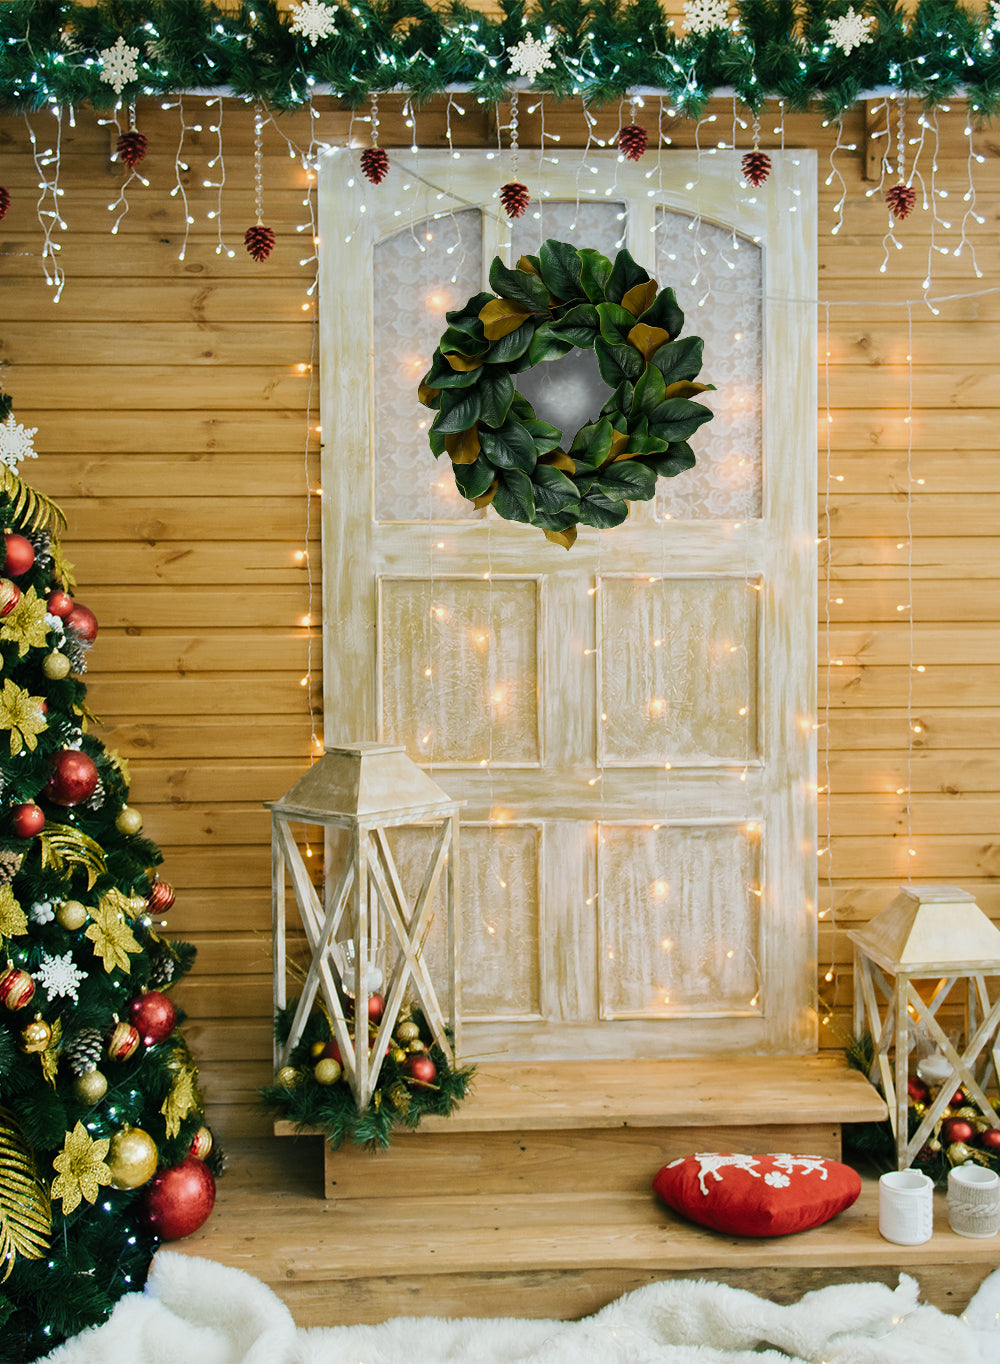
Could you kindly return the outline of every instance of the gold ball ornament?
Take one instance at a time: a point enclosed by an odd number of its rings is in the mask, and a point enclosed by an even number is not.
[[[946,1151],[947,1159],[952,1166],[962,1165],[974,1159],[974,1153],[973,1149],[963,1142],[955,1142],[948,1146]]]
[[[73,1083],[73,1092],[78,1101],[89,1106],[97,1105],[107,1092],[108,1084],[106,1077],[97,1069],[93,1069],[78,1076]]]
[[[124,835],[129,836],[137,835],[142,830],[143,822],[140,812],[133,807],[125,805],[116,817],[115,824],[117,830]]]
[[[927,1145],[929,1150],[936,1154],[942,1150],[942,1144],[939,1139],[933,1138],[928,1141]]]
[[[51,1040],[52,1031],[50,1026],[39,1014],[35,1019],[24,1028],[21,1033],[21,1049],[28,1054],[45,1052]]]
[[[158,1148],[148,1133],[138,1128],[125,1127],[112,1138],[106,1161],[111,1174],[113,1186],[118,1189],[136,1189],[147,1183],[156,1171],[158,1159]]]
[[[284,1066],[277,1071],[275,1077],[275,1084],[284,1088],[289,1089],[297,1088],[301,1082],[301,1077],[298,1071],[294,1067],[288,1066]]]
[[[310,1053],[313,1058],[317,1059],[322,1057],[326,1044],[323,1042],[314,1042],[310,1048]]]
[[[396,1037],[401,1044],[406,1045],[419,1038],[419,1029],[418,1025],[411,1021],[403,1021],[398,1024],[396,1030]]]
[[[51,680],[61,680],[67,677],[71,670],[70,659],[63,653],[56,651],[45,656],[42,666],[45,677]]]
[[[208,1126],[202,1125],[195,1133],[190,1146],[190,1155],[200,1160],[205,1160],[211,1152],[213,1145],[213,1136]]]
[[[418,1039],[414,1039],[409,1042],[407,1046],[407,1052],[411,1054],[418,1054],[424,1052],[426,1048],[424,1043]]]
[[[110,1059],[117,1061],[124,1061],[129,1059],[135,1052],[139,1045],[140,1036],[136,1028],[130,1023],[122,1021],[117,1023],[107,1043],[107,1052]]]
[[[392,1052],[392,1059],[398,1064],[403,1064],[407,1058],[407,1051],[403,1048],[395,1048]]]
[[[89,916],[89,911],[82,903],[76,900],[67,900],[62,903],[56,911],[56,919],[63,928],[69,931],[76,931],[85,924]]]
[[[318,1061],[313,1070],[313,1074],[317,1083],[325,1086],[335,1084],[342,1076],[342,1066],[332,1058],[323,1058]]]

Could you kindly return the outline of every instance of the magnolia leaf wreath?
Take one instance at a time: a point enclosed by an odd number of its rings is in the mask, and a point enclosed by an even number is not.
[[[714,413],[691,398],[715,386],[694,381],[702,365],[703,339],[680,335],[684,319],[672,289],[661,289],[625,249],[612,262],[597,251],[547,239],[536,256],[523,255],[513,270],[495,257],[488,277],[494,293],[478,293],[462,309],[445,314],[448,324],[418,391],[421,403],[437,412],[428,434],[433,455],[450,455],[457,487],[478,508],[491,504],[501,517],[539,527],[551,541],[572,547],[579,522],[602,530],[617,526],[628,516],[628,502],[652,498],[658,476],[672,477],[693,466],[696,458],[686,439]],[[576,432],[564,450],[564,432],[536,417],[533,407],[516,389],[513,376],[567,355],[574,347],[594,350],[601,377],[612,391],[595,419]]]

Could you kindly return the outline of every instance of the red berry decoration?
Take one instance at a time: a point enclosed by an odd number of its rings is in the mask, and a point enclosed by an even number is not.
[[[966,1097],[962,1089],[958,1089],[951,1098],[950,1103],[950,1107],[959,1108],[965,1105],[966,1101]]]
[[[177,1009],[172,1000],[166,995],[154,990],[146,993],[131,1002],[129,1006],[129,1015],[132,1023],[135,1027],[143,1044],[148,1047],[163,1041],[173,1033],[177,1020]]]
[[[0,185],[0,221],[6,214],[11,202],[11,197],[9,191],[4,187]]]
[[[117,1024],[107,1043],[107,1052],[110,1059],[119,1062],[127,1060],[134,1054],[140,1044],[140,1037],[136,1028],[129,1023],[122,1021]]]
[[[53,589],[47,599],[47,609],[49,613],[63,619],[68,618],[74,609],[75,604],[72,596],[58,589]]]
[[[35,995],[35,984],[30,974],[9,964],[0,976],[0,1005],[11,1011],[16,1011],[26,1006]]]
[[[174,890],[168,883],[157,880],[153,885],[147,898],[147,906],[151,913],[163,913],[173,905],[175,897]]]
[[[885,200],[893,216],[899,219],[905,219],[911,211],[915,203],[916,193],[912,186],[900,183],[891,187],[886,191]]]
[[[18,838],[28,838],[37,835],[44,827],[46,821],[44,811],[35,803],[25,803],[13,807],[10,815],[11,831]]]
[[[360,160],[360,168],[362,172],[371,183],[377,185],[384,180],[389,170],[389,156],[381,147],[371,147],[362,152]]]
[[[764,183],[770,174],[772,164],[770,156],[756,148],[742,156],[741,169],[745,180],[751,187],[758,187]]]
[[[428,1055],[421,1053],[410,1056],[405,1064],[406,1071],[413,1080],[423,1085],[431,1085],[437,1076],[436,1066]]]
[[[514,181],[503,185],[499,192],[500,201],[509,218],[516,219],[523,215],[530,200],[530,194],[527,186],[520,182]]]
[[[247,229],[244,236],[245,245],[248,252],[253,259],[258,262],[265,261],[271,253],[275,244],[275,235],[272,228],[259,223]]]
[[[119,160],[130,169],[134,169],[146,156],[148,144],[147,138],[140,132],[135,129],[130,129],[119,136],[116,147],[116,154]]]
[[[9,579],[0,577],[0,619],[15,609],[21,598],[20,589]]]
[[[970,1122],[963,1118],[954,1117],[946,1120],[941,1126],[940,1141],[946,1146],[956,1143],[970,1143],[976,1135],[976,1129]]]
[[[75,632],[80,639],[91,643],[96,639],[98,632],[98,625],[97,618],[91,610],[83,604],[74,602],[69,615],[65,618],[67,623]]]
[[[12,577],[21,576],[29,571],[35,562],[35,549],[32,543],[24,536],[14,533],[5,533],[5,562],[3,566],[4,571]]]
[[[617,146],[620,153],[627,159],[633,161],[638,161],[647,149],[648,143],[648,135],[645,128],[633,123],[622,128],[618,135]]]
[[[73,806],[88,799],[97,788],[98,774],[96,764],[88,755],[80,750],[71,749],[60,752],[53,759],[53,774],[44,790],[45,797],[52,803],[63,806]]]
[[[179,1239],[192,1234],[206,1221],[214,1205],[216,1191],[214,1178],[204,1162],[190,1155],[180,1165],[159,1172],[147,1186],[142,1199],[143,1214],[150,1229],[158,1238],[169,1241]]]

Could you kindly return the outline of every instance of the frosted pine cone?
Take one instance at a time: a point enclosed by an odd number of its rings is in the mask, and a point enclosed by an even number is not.
[[[526,185],[520,182],[512,181],[502,186],[499,192],[500,201],[509,218],[516,219],[523,215],[530,200],[530,194]]]
[[[118,159],[130,169],[134,169],[145,157],[148,144],[147,138],[139,131],[132,129],[121,134],[117,140],[116,153]]]
[[[15,852],[9,849],[1,849],[0,854],[0,885],[9,885],[16,875],[23,859],[23,854]]]
[[[765,182],[771,172],[771,159],[767,154],[756,148],[743,156],[741,163],[741,169],[745,180],[751,187],[758,187]]]
[[[916,195],[914,188],[908,184],[899,183],[887,190],[885,196],[886,202],[893,216],[899,219],[905,219],[911,211],[915,203]]]
[[[0,219],[3,219],[11,203],[11,197],[9,192],[4,186],[0,185]]]
[[[617,142],[618,149],[622,156],[631,161],[638,161],[647,149],[648,143],[648,135],[646,129],[640,125],[632,124],[622,128],[618,135]]]
[[[151,967],[150,984],[153,989],[160,989],[171,984],[175,973],[175,960],[169,951],[162,951],[153,961]]]
[[[363,151],[360,160],[361,171],[372,184],[377,185],[384,180],[389,170],[389,156],[381,147],[373,147]]]
[[[63,1055],[75,1075],[79,1076],[97,1068],[102,1057],[103,1049],[102,1035],[98,1029],[86,1028],[72,1036],[63,1046]]]
[[[258,262],[266,260],[270,255],[275,243],[275,235],[272,228],[259,223],[247,229],[244,238],[246,249],[253,259]]]

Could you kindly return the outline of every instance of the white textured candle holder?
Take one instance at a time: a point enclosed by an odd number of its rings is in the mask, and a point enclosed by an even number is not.
[[[995,1236],[1000,1230],[1000,1177],[994,1172],[975,1165],[964,1165],[950,1169],[948,1185],[948,1216],[951,1229],[960,1235],[972,1238],[985,1238]]]
[[[911,1169],[884,1173],[879,1182],[879,1232],[886,1239],[899,1245],[918,1245],[930,1240],[933,1230],[933,1183],[929,1177]]]

